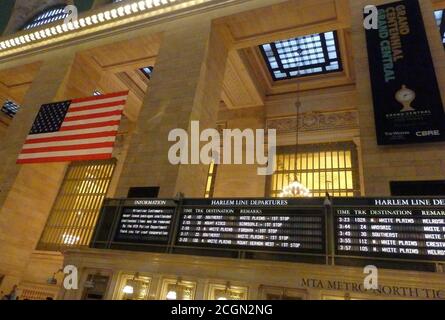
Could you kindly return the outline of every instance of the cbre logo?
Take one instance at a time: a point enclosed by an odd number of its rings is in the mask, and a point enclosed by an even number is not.
[[[436,136],[440,136],[440,131],[438,130],[430,130],[428,131],[420,131],[416,132],[416,136],[421,137]]]

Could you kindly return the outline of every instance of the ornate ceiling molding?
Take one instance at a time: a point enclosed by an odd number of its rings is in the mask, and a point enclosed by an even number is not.
[[[312,131],[343,129],[355,129],[359,128],[358,111],[350,111],[332,112],[320,113],[316,112],[305,113],[300,115],[298,121],[299,130],[303,132]],[[273,118],[267,119],[267,129],[276,129],[278,134],[286,134],[295,132],[297,117],[287,117],[283,118]]]
[[[7,56],[9,60],[13,56],[17,57],[18,54],[33,53],[65,45],[72,41],[85,40],[100,36],[105,37],[113,33],[119,28],[120,33],[142,28],[146,25],[159,22],[174,17],[195,14],[225,6],[234,2],[244,2],[253,0],[150,0],[140,1],[129,1],[114,3],[80,14],[78,20],[68,22],[58,21],[38,27],[18,32],[12,35],[1,37],[0,42],[0,59]]]

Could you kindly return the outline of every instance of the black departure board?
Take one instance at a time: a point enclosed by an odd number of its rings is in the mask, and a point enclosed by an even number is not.
[[[176,206],[174,202],[170,200],[154,200],[127,200],[121,209],[121,213],[116,232],[115,241],[118,242],[143,243],[164,244],[168,244],[172,227]]]
[[[364,198],[356,198],[354,199],[335,199],[334,208],[336,254],[346,256],[364,256],[400,259],[431,260],[438,261],[445,260],[445,199],[435,198],[380,198],[376,199]]]
[[[207,199],[205,200],[185,200],[181,209],[179,227],[176,245],[180,246],[233,249],[244,250],[279,251],[285,252],[326,254],[324,201],[313,199],[296,200],[240,199]]]

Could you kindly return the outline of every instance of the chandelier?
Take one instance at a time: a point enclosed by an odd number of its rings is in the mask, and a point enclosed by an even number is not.
[[[307,197],[311,197],[312,195],[309,189],[304,185],[297,180],[296,180],[289,184],[288,186],[284,187],[282,191],[279,195],[279,197],[284,198],[288,198]]]
[[[297,176],[298,166],[297,168],[298,160],[297,162],[298,156],[299,134],[299,119],[301,103],[299,93],[300,95],[300,85],[298,76],[300,75],[300,71],[301,63],[298,64],[297,83],[297,100],[295,104],[296,110],[296,126],[295,130],[296,134],[295,157],[295,180],[288,185],[284,187],[278,197],[285,198],[289,198],[310,197],[312,196],[311,191],[303,184],[298,180],[298,174]],[[300,56],[303,51],[304,50],[300,49],[296,52]]]

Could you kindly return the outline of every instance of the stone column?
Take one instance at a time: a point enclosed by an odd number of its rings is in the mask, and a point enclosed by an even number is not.
[[[437,143],[415,144],[403,146],[377,146],[374,118],[373,104],[366,45],[365,30],[363,26],[363,8],[367,5],[378,5],[394,1],[358,0],[350,0],[352,23],[352,42],[355,65],[358,96],[358,108],[360,119],[360,134],[363,165],[364,185],[367,196],[390,196],[390,181],[440,180],[445,178],[445,143]],[[445,55],[439,32],[435,22],[431,1],[420,1],[421,8],[438,80],[442,95],[442,99],[445,98]]]
[[[169,132],[173,129],[180,128],[190,132],[190,121],[200,121],[200,130],[216,127],[216,123],[227,56],[227,50],[219,34],[213,30],[210,19],[205,18],[200,20],[196,19],[174,25],[174,29],[165,32],[155,67],[155,71],[138,119],[137,127],[131,141],[127,158],[121,176],[117,190],[117,196],[126,196],[130,187],[160,186],[160,197],[172,197],[178,192],[182,192],[189,197],[203,197],[208,167],[204,165],[171,165],[168,159],[168,151],[174,143],[168,141]]]
[[[217,198],[246,197],[264,197],[266,193],[266,176],[258,175],[258,168],[263,167],[256,164],[252,165],[244,164],[238,165],[230,164],[232,165],[219,164],[217,170],[213,197]],[[227,122],[227,129],[238,129],[242,131],[246,129],[254,130],[254,134],[256,129],[265,129],[265,117],[263,107],[251,108],[244,110],[221,112],[219,121]],[[243,139],[243,158],[245,159],[246,151],[248,146]],[[254,146],[250,146],[252,152],[256,151]],[[263,150],[268,150],[266,145]]]
[[[35,248],[58,190],[65,171],[66,164],[56,164],[16,165],[16,159],[41,105],[62,98],[60,94],[70,72],[75,53],[59,52],[47,57],[25,96],[21,110],[12,121],[7,133],[7,139],[2,140],[0,146],[0,153],[2,157],[2,169],[0,173],[0,273],[6,276],[1,288],[5,292],[20,280],[27,262]]]

